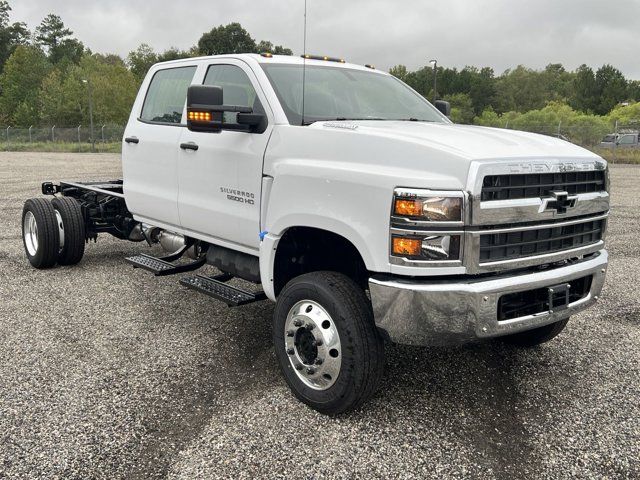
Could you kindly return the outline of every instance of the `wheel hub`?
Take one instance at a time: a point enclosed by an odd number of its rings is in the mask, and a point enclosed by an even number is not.
[[[30,256],[33,257],[35,256],[38,250],[38,230],[36,221],[35,217],[31,211],[27,211],[23,223],[24,239],[26,248]]]
[[[328,312],[317,302],[309,300],[304,300],[293,306],[288,315],[285,324],[285,349],[295,373],[306,385],[316,390],[326,390],[334,384],[340,374],[342,352],[340,340],[337,328]]]

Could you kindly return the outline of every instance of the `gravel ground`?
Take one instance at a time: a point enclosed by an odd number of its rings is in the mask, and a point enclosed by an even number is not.
[[[612,260],[602,301],[595,308],[575,317],[561,337],[539,348],[525,352],[493,343],[446,349],[425,349],[389,346],[386,374],[380,393],[361,411],[335,419],[325,418],[295,401],[278,372],[269,334],[273,306],[266,302],[233,309],[179,286],[176,278],[156,278],[126,266],[123,257],[146,248],[104,237],[88,248],[84,261],[77,267],[41,272],[30,268],[24,256],[18,227],[23,201],[37,195],[41,180],[115,178],[121,174],[117,155],[1,154],[0,159],[0,226],[0,478],[357,478],[640,478],[640,261],[639,166],[612,167],[613,203],[608,239]]]

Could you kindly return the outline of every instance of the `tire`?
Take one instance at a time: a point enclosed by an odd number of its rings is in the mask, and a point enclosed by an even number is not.
[[[286,381],[297,398],[320,413],[331,415],[337,415],[361,406],[375,393],[383,376],[384,362],[384,343],[375,326],[371,305],[363,289],[345,275],[333,272],[314,272],[294,278],[285,287],[278,298],[273,320],[273,337],[277,359]]]
[[[85,224],[80,205],[74,198],[68,197],[55,197],[52,202],[53,207],[59,214],[62,221],[62,227],[64,234],[64,241],[58,257],[58,264],[66,266],[78,264],[83,257],[85,249]]]
[[[565,319],[545,326],[511,335],[501,337],[501,341],[515,346],[528,348],[537,346],[553,339],[564,330],[570,318]]]
[[[38,269],[45,269],[50,268],[56,265],[60,249],[60,236],[58,228],[56,214],[51,202],[43,198],[33,198],[25,202],[22,215],[22,233],[23,243],[27,257],[32,266]]]

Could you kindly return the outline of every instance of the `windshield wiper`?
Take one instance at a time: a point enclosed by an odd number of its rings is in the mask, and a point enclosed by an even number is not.
[[[332,120],[337,121],[364,121],[368,120],[381,121],[387,120],[387,119],[379,117],[339,117]]]
[[[395,119],[395,121],[403,121],[418,122],[422,122],[435,123],[435,121],[433,120],[418,119],[418,118],[411,117],[409,118]]]

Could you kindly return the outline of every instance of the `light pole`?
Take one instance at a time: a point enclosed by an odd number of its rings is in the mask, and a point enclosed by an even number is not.
[[[433,65],[433,98],[434,104],[437,99],[437,61],[436,59],[432,59],[429,63]]]
[[[95,151],[94,125],[93,114],[93,95],[92,86],[91,82],[87,79],[83,79],[82,82],[87,85],[88,89],[89,103],[90,129],[90,139],[92,146],[92,151]]]

